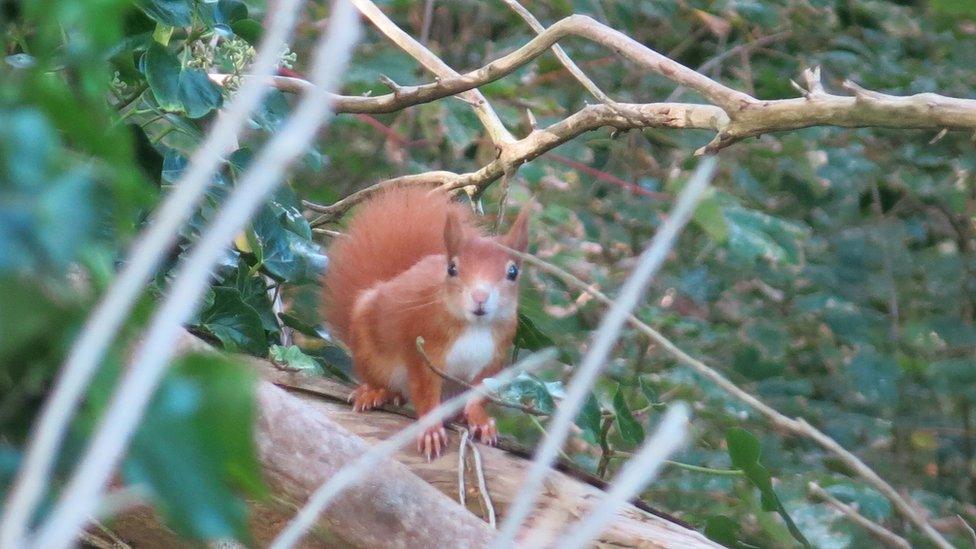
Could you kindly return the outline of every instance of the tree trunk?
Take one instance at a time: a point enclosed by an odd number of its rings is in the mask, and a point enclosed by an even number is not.
[[[256,428],[259,454],[273,496],[267,501],[252,503],[251,535],[258,546],[266,546],[306,500],[311,492],[340,468],[413,421],[399,410],[379,410],[355,414],[344,400],[350,388],[330,380],[281,371],[264,361],[252,360],[263,378],[257,389],[259,415]],[[410,445],[342,495],[329,507],[302,543],[308,547],[359,547],[486,546],[491,533],[469,450],[466,470],[467,510],[458,503],[458,430],[450,431],[450,447],[444,456],[429,463]],[[544,543],[551,541],[601,501],[602,489],[563,471],[552,471],[533,516],[525,524],[521,539]],[[627,505],[596,541],[597,546],[634,547],[718,547],[700,534],[643,506]],[[478,444],[486,486],[498,521],[502,520],[520,485],[527,463],[526,456]],[[189,545],[161,525],[149,508],[135,508],[116,518],[109,527],[125,541],[140,547],[172,547]]]

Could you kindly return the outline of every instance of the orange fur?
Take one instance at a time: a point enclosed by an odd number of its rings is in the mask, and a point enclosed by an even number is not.
[[[354,394],[356,410],[365,410],[407,393],[418,414],[427,413],[441,401],[443,379],[429,369],[416,348],[417,337],[424,337],[426,351],[434,366],[475,384],[503,368],[517,326],[518,259],[491,243],[493,239],[523,251],[527,243],[527,210],[523,210],[506,236],[486,237],[466,208],[452,201],[444,192],[413,188],[394,188],[372,198],[353,216],[345,235],[337,238],[330,249],[330,269],[325,278],[325,315],[338,337],[350,347],[356,374],[364,384]],[[497,436],[492,419],[485,413],[481,400],[473,399],[464,410],[469,425],[484,442],[493,442]],[[447,439],[442,427],[429,430],[418,440],[419,449],[429,456],[439,454]]]

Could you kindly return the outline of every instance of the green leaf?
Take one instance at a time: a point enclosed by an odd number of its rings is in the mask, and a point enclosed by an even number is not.
[[[728,239],[726,244],[732,253],[744,260],[751,261],[757,258],[762,258],[774,263],[797,264],[803,262],[803,250],[799,242],[810,232],[804,227],[764,213],[736,206],[728,206],[723,209],[723,214],[728,223]]]
[[[518,321],[515,338],[515,343],[516,347],[533,351],[552,346],[554,345],[553,340],[539,329],[536,325],[527,315],[520,311],[518,314]]]
[[[235,279],[231,282],[225,281],[224,286],[235,288],[244,303],[252,307],[259,315],[263,329],[276,334],[280,328],[274,311],[271,297],[265,280],[261,274],[252,274],[246,263],[242,259],[238,265]]]
[[[324,339],[324,335],[319,329],[292,313],[279,313],[278,316],[285,325],[296,330],[304,335],[320,339]]]
[[[706,519],[706,524],[704,530],[704,534],[710,539],[726,547],[737,549],[751,549],[756,548],[756,546],[746,543],[738,539],[741,524],[725,516],[711,516]]]
[[[640,444],[644,439],[644,430],[642,426],[633,416],[629,407],[628,407],[622,392],[622,386],[619,384],[617,390],[613,398],[613,406],[616,417],[617,425],[622,438],[630,444],[635,445]]]
[[[235,22],[230,26],[235,35],[243,39],[252,45],[257,45],[259,42],[263,32],[263,28],[260,23],[252,19],[244,19]]]
[[[590,434],[595,442],[598,438],[602,428],[602,412],[598,401],[595,395],[591,391],[588,395],[578,416],[575,421],[576,424]]]
[[[498,384],[493,378],[485,379],[486,386],[495,393],[500,399],[530,407],[542,413],[550,415],[554,412],[555,406],[554,400],[544,382],[526,372],[522,372],[511,382],[507,386]]]
[[[265,492],[253,437],[253,426],[255,418],[254,375],[245,367],[217,354],[194,354],[177,360],[159,389],[134,439],[122,469],[128,483],[149,485],[169,523],[182,533],[200,539],[230,538],[247,539],[246,505],[241,496],[263,497]]]
[[[144,55],[142,65],[144,74],[155,99],[161,109],[169,111],[182,111],[182,105],[179,95],[179,81],[182,68],[178,59],[164,46],[154,41]]]
[[[140,7],[149,17],[160,23],[175,27],[187,27],[191,26],[193,17],[193,4],[192,0],[137,0],[136,5]]]
[[[220,340],[227,349],[233,351],[241,350],[256,356],[266,356],[268,343],[262,324],[261,317],[255,309],[243,301],[241,294],[236,289],[224,287],[215,287],[214,292],[214,304],[201,314],[200,325]]]
[[[190,119],[200,118],[217,109],[222,105],[222,95],[220,89],[212,82],[203,70],[188,68],[181,71],[179,81],[178,96],[184,111]]]
[[[654,405],[659,404],[657,392],[644,377],[638,377],[638,385],[642,394],[647,401],[648,405]]]
[[[262,267],[275,278],[292,283],[316,282],[328,263],[318,244],[313,241],[311,227],[296,206],[290,203],[292,198],[284,188],[269,202],[259,210],[252,223],[259,244],[262,257]]]
[[[190,118],[200,118],[222,105],[222,96],[220,90],[208,77],[203,70],[183,67],[177,57],[166,47],[154,41],[147,50],[143,58],[143,71],[153,95],[162,110],[177,112],[183,112]]]
[[[702,200],[696,208],[693,217],[693,221],[714,240],[718,243],[723,243],[728,239],[729,231],[729,226],[724,216],[721,204],[717,194],[713,192],[706,198]]]
[[[760,463],[761,451],[759,440],[749,432],[740,428],[732,428],[726,432],[726,439],[729,455],[734,468],[742,470],[751,483],[760,490],[763,511],[776,511],[787,525],[791,535],[805,547],[811,547],[809,543],[792,519],[773,488],[771,476],[766,468]]]
[[[303,353],[299,347],[292,345],[286,347],[278,345],[271,345],[269,352],[271,360],[290,369],[312,373],[320,375],[325,373],[323,367],[312,357]]]
[[[67,265],[76,259],[79,253],[96,245],[99,229],[98,222],[105,220],[95,208],[96,187],[87,167],[63,166],[64,149],[49,121],[41,112],[30,108],[0,111],[0,190],[0,272],[24,272],[37,269],[63,273]]]

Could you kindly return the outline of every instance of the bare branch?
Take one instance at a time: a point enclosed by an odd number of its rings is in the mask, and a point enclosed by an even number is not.
[[[815,497],[824,501],[842,513],[853,522],[866,529],[873,535],[888,546],[903,549],[909,549],[911,546],[908,541],[864,516],[855,508],[842,502],[828,493],[815,482],[808,483],[808,491]]]
[[[733,56],[743,54],[747,54],[753,50],[757,49],[789,37],[792,33],[789,31],[783,31],[758,38],[750,42],[744,43],[723,51],[707,60],[696,68],[696,72],[705,74],[719,66],[720,63]],[[665,102],[671,102],[676,100],[686,91],[686,87],[682,86],[678,86],[665,100]]]
[[[715,172],[717,161],[713,156],[703,160],[678,198],[667,220],[657,231],[621,290],[619,298],[602,319],[583,358],[549,427],[549,435],[536,452],[536,456],[523,482],[519,497],[514,502],[500,529],[499,537],[493,542],[493,547],[507,547],[511,545],[522,522],[531,510],[539,494],[543,481],[591,387],[632,311],[640,301],[648,285],[664,262],[681,230],[690,219],[696,205],[707,189]]]
[[[605,104],[611,105],[615,102],[600,89],[565,52],[560,45],[553,45],[551,49],[560,62],[594,98]],[[502,0],[507,5],[529,25],[532,30],[538,34],[544,33],[546,29],[531,12],[530,12],[516,0]]]
[[[458,78],[459,74],[431,51],[400,28],[391,20],[370,0],[351,0],[352,4],[385,35],[399,47],[437,76],[441,78]],[[465,92],[460,96],[471,102],[476,113],[496,146],[501,146],[514,139],[481,92],[474,90]]]
[[[709,105],[677,104],[631,104],[617,103],[612,107],[605,105],[589,105],[565,119],[532,133],[526,137],[506,146],[499,157],[477,171],[460,174],[444,171],[427,172],[422,174],[404,176],[383,181],[327,206],[304,201],[303,206],[322,214],[312,222],[318,225],[336,220],[352,207],[380,191],[391,186],[404,185],[440,186],[448,191],[473,186],[479,192],[506,173],[581,134],[607,125],[621,130],[642,127],[696,128],[715,129],[728,122],[727,114],[719,108]]]

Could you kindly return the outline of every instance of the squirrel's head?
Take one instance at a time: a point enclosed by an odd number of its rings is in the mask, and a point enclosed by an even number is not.
[[[447,257],[445,268],[445,282],[448,308],[455,316],[472,324],[511,320],[516,316],[521,260],[495,243],[523,252],[527,249],[528,240],[528,205],[522,209],[507,234],[495,237],[484,237],[467,228],[453,211],[448,214],[444,230],[444,235]]]

